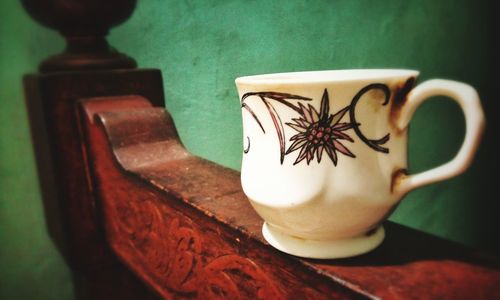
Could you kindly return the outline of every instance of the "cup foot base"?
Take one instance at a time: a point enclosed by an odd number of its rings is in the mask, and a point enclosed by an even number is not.
[[[262,231],[265,240],[275,248],[283,252],[297,256],[308,258],[323,259],[345,258],[363,254],[372,250],[381,244],[385,236],[384,228],[380,226],[375,229],[368,234],[354,237],[337,240],[308,240],[288,235],[276,230],[271,226],[266,223],[263,224]]]

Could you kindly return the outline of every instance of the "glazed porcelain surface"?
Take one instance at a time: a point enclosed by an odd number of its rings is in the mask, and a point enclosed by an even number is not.
[[[385,234],[381,225],[404,195],[414,188],[455,176],[463,171],[470,164],[484,126],[484,119],[477,93],[470,85],[448,80],[431,80],[414,87],[418,72],[412,70],[363,70],[317,71],[248,76],[236,79],[242,111],[244,143],[241,176],[243,189],[255,209],[264,220],[263,235],[271,245],[287,253],[311,258],[336,258],[357,255],[371,250],[382,242]],[[434,95],[448,96],[457,101],[464,111],[467,123],[466,137],[460,151],[452,161],[438,168],[417,175],[407,175],[407,127],[413,113],[422,102]]]

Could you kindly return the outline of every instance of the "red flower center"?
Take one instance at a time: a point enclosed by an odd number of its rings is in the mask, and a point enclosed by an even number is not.
[[[313,144],[317,144],[321,142],[328,142],[331,137],[330,133],[332,132],[332,128],[328,126],[320,125],[316,123],[311,126],[309,131],[308,132],[307,136],[307,140],[312,142]]]

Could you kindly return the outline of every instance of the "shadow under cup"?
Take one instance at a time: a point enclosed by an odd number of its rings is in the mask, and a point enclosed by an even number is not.
[[[401,198],[410,190],[421,185],[444,179],[433,173],[434,178],[419,179],[420,174],[415,175],[416,179],[407,175],[407,126],[416,107],[433,93],[439,92],[434,85],[452,90],[456,82],[439,80],[429,87],[422,84],[413,90],[418,71],[383,69],[379,70],[351,70],[284,73],[241,77],[236,79],[242,112],[244,143],[241,177],[243,189],[256,211],[264,220],[263,235],[272,246],[287,253],[310,258],[335,258],[353,256],[367,252],[378,246],[384,238],[384,230],[380,224],[387,218]],[[426,93],[410,97],[421,85]],[[414,104],[407,104],[414,97]]]

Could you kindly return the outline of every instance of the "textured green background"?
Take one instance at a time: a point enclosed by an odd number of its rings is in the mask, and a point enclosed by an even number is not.
[[[480,1],[347,1],[266,1],[172,1],[150,0],[140,2],[135,13],[128,22],[112,31],[110,40],[113,45],[136,58],[141,67],[160,68],[163,72],[168,109],[173,115],[184,143],[194,153],[235,169],[239,168],[242,142],[239,105],[233,80],[238,76],[270,72],[371,67],[396,67],[419,69],[422,74],[420,80],[435,77],[452,78],[470,83],[478,88],[488,115],[488,131],[474,165],[464,176],[423,188],[408,195],[391,219],[401,223],[479,248],[499,253],[500,248],[496,244],[499,232],[497,196],[488,196],[499,182],[494,172],[499,166],[494,140],[498,135],[496,119],[498,95],[493,94],[492,62],[494,50],[487,35],[492,35],[490,12]],[[16,0],[2,0],[0,4],[0,292],[0,299],[71,299],[75,298],[70,272],[50,240],[46,231],[21,85],[21,75],[34,71],[41,59],[62,49],[63,41],[57,34],[39,26],[29,19]],[[417,112],[411,126],[410,157],[412,172],[424,170],[452,158],[461,143],[464,127],[462,114],[453,102],[440,99],[423,105]]]

